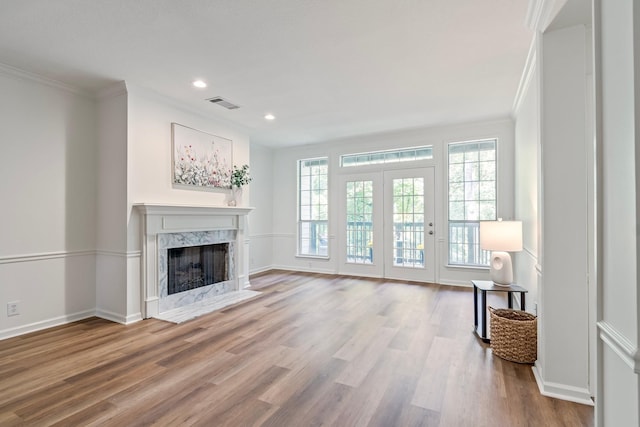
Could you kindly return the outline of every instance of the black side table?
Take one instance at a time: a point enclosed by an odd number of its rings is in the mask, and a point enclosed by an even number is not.
[[[489,343],[490,339],[487,333],[487,319],[486,296],[486,292],[507,292],[508,308],[513,308],[513,293],[520,293],[520,309],[524,311],[526,307],[525,302],[525,294],[529,291],[515,284],[508,286],[502,286],[496,285],[491,281],[471,280],[474,288],[474,331],[485,343]],[[478,288],[481,292],[481,296],[480,301],[478,301]],[[481,313],[481,318],[478,317],[479,310]]]

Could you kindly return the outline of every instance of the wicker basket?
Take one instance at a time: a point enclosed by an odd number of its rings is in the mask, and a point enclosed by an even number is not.
[[[495,309],[489,306],[491,334],[490,346],[494,354],[504,359],[519,363],[534,363],[537,358],[537,317],[531,314],[523,311],[508,309]]]

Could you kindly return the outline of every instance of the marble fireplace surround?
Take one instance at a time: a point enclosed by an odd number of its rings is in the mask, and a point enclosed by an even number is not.
[[[246,216],[254,208],[236,207],[152,204],[144,203],[133,205],[141,217],[142,251],[141,288],[144,314],[145,318],[155,317],[163,311],[189,304],[201,299],[244,288],[248,277],[248,243],[245,239],[245,228]],[[229,280],[189,291],[167,296],[167,270],[166,261],[168,248],[206,244],[211,243],[229,243]]]

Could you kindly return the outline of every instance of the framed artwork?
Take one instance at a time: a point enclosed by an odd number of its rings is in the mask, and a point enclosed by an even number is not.
[[[173,168],[172,181],[174,186],[201,190],[226,189],[231,188],[232,156],[232,141],[224,138],[187,127],[176,123],[172,123],[172,164]]]

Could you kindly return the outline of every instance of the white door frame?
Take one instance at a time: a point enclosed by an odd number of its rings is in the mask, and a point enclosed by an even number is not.
[[[383,277],[384,268],[384,260],[382,256],[383,240],[382,234],[383,226],[383,200],[382,183],[383,177],[382,172],[369,172],[365,173],[344,174],[339,177],[339,203],[338,242],[339,248],[338,252],[339,256],[338,268],[340,274],[365,276],[368,277]],[[373,187],[373,237],[371,247],[368,249],[371,255],[371,263],[356,263],[347,261],[347,243],[346,220],[347,219],[346,188],[347,182],[352,182],[354,181],[372,181]]]
[[[428,282],[434,282],[436,266],[435,223],[435,174],[433,166],[419,168],[401,169],[345,174],[339,176],[339,217],[337,230],[338,242],[338,273],[343,274],[370,277],[382,277],[395,279]],[[392,183],[395,178],[422,177],[424,181],[425,216],[424,239],[424,267],[405,267],[393,266],[393,190]],[[372,263],[356,263],[347,261],[346,204],[346,183],[354,181],[373,181],[373,239],[371,247]]]
[[[434,167],[426,167],[422,168],[389,170],[384,172],[384,220],[384,234],[383,238],[385,246],[384,250],[385,256],[384,277],[392,279],[434,282],[436,265],[435,260],[436,237],[435,230],[435,197],[434,193],[435,187],[434,181],[435,177]],[[415,267],[395,266],[393,261],[395,246],[393,215],[393,180],[401,178],[412,178],[410,177],[423,178],[424,188],[424,218],[423,257],[424,261],[422,267],[414,266]]]

